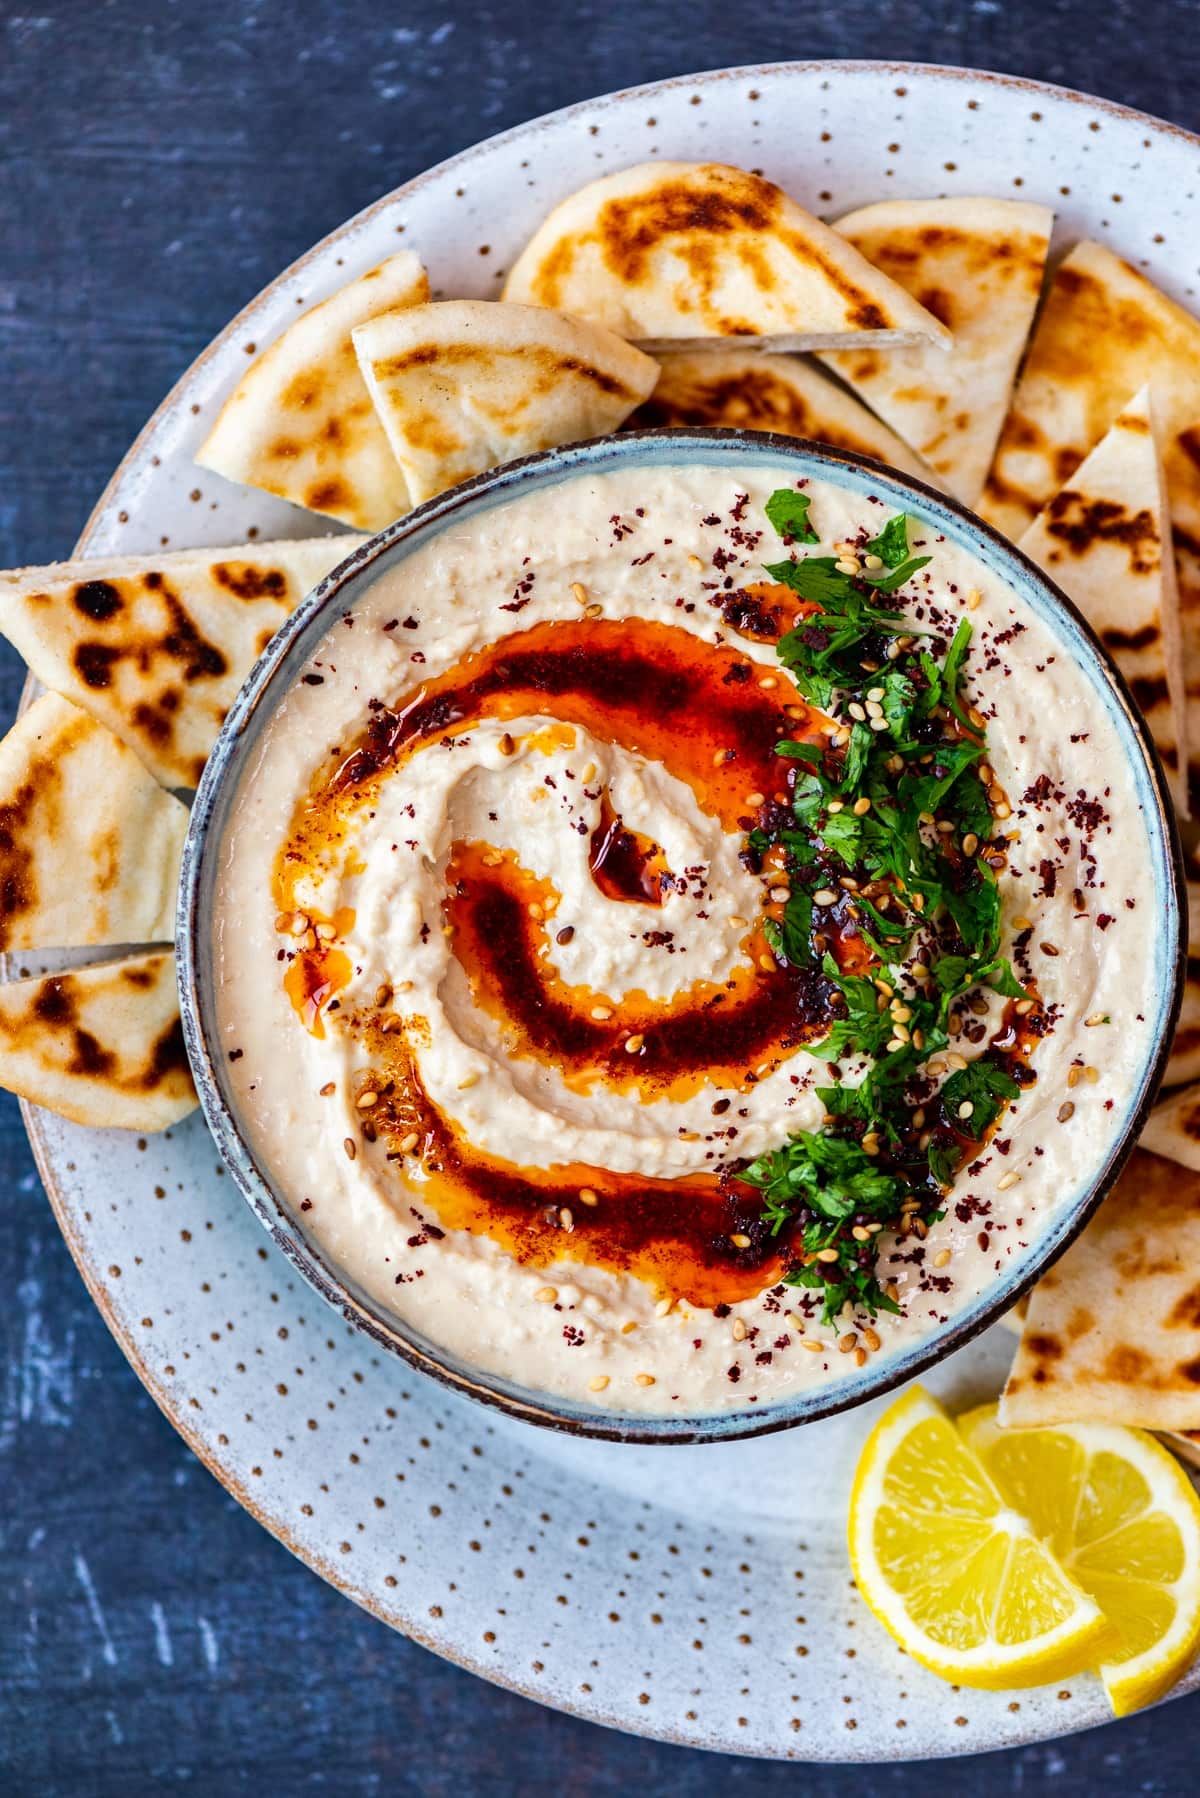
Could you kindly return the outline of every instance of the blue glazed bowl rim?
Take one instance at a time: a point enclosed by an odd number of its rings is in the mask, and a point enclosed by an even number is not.
[[[530,1423],[593,1439],[651,1444],[723,1441],[762,1435],[847,1411],[916,1377],[975,1337],[1022,1296],[1077,1236],[1119,1177],[1137,1141],[1163,1077],[1182,997],[1186,947],[1181,926],[1186,894],[1181,848],[1168,788],[1150,733],[1108,652],[1070,599],[1018,548],[953,498],[865,456],[778,434],[718,428],[629,432],[535,454],[486,473],[430,500],[354,549],[281,625],[244,682],[210,753],[194,800],[181,864],[176,943],[184,1038],[203,1113],[224,1164],[259,1220],[299,1275],[352,1325],[385,1350],[454,1390]],[[530,1389],[467,1364],[397,1318],[360,1290],[302,1230],[243,1132],[225,1079],[213,1012],[211,895],[221,836],[254,741],[316,643],[380,574],[456,522],[542,488],[625,464],[730,466],[744,460],[793,464],[797,475],[873,494],[922,516],[1016,590],[1083,665],[1129,749],[1154,857],[1156,914],[1153,949],[1160,971],[1158,1028],[1117,1135],[1104,1161],[1008,1271],[944,1325],[897,1354],[768,1406],[695,1414],[652,1416],[600,1410]]]

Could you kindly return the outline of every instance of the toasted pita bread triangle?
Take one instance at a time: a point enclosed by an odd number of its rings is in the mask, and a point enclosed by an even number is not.
[[[983,516],[1016,539],[1099,440],[1136,390],[1151,385],[1169,498],[1176,559],[1183,666],[1188,695],[1192,791],[1200,780],[1200,481],[1200,322],[1104,246],[1086,241],[1077,245],[1056,271],[1038,321],[980,507]]]
[[[1188,882],[1189,933],[1182,1001],[1165,1077],[1165,1084],[1173,1086],[1200,1080],[1200,886]]]
[[[1020,539],[1020,547],[1063,587],[1113,654],[1153,735],[1182,811],[1187,810],[1185,731],[1186,713],[1174,562],[1164,474],[1155,436],[1149,388],[1143,388]]]
[[[1194,1084],[1171,1094],[1152,1111],[1140,1138],[1140,1147],[1200,1174],[1200,1084]]]
[[[943,199],[888,201],[862,208],[836,221],[837,232],[953,332],[953,349],[928,344],[882,353],[855,347],[824,358],[923,458],[953,495],[972,507],[982,491],[1040,293],[1053,216],[1049,208],[1026,202],[955,196]]]
[[[1114,1189],[1077,1240],[1034,1288],[1020,1345],[1001,1403],[1001,1423],[1028,1427],[1090,1419],[1154,1429],[1183,1430],[1200,1428],[1200,1177],[1138,1149]]]
[[[82,707],[133,749],[158,780],[167,787],[194,787],[228,708],[246,675],[278,626],[317,582],[358,545],[357,537],[338,537],[67,563],[0,573],[0,632],[12,642],[42,684]]]
[[[529,453],[610,432],[651,392],[658,374],[657,364],[610,331],[543,308],[467,299],[435,303],[381,316],[356,329],[353,335],[361,372],[415,504],[476,474]]]
[[[696,347],[695,339],[749,338],[776,350],[809,350],[850,344],[949,343],[944,327],[837,234],[763,177],[717,163],[649,162],[599,178],[554,208],[519,256],[505,281],[504,299],[560,309],[605,326],[653,351]]]
[[[80,1124],[150,1131],[163,1130],[189,1113],[197,1103],[184,1050],[173,954],[164,950],[74,969],[60,974],[16,981],[0,986],[0,1086]]]
[[[628,422],[632,428],[717,426],[777,432],[870,456],[937,486],[940,481],[899,438],[847,392],[804,358],[736,348],[718,348],[693,352],[672,352],[662,355],[660,379],[649,399]]]
[[[176,884],[188,813],[186,807],[161,787],[126,745],[87,713],[53,693],[39,697],[0,742],[0,949],[13,950],[157,942],[173,939]]]
[[[360,375],[351,340],[352,329],[376,315],[427,301],[429,290],[425,272],[413,252],[400,252],[304,313],[253,363],[230,397],[195,460],[228,479],[268,491],[314,512],[330,516],[362,530],[377,531],[410,509],[409,494]]]

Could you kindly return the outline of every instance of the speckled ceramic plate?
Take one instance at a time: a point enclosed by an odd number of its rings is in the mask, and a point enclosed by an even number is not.
[[[653,1449],[564,1439],[485,1411],[398,1366],[324,1306],[272,1248],[221,1166],[199,1114],[158,1139],[87,1130],[33,1110],[26,1122],[52,1203],[86,1282],[139,1376],[192,1447],[248,1509],[322,1576],[394,1626],[481,1675],[604,1723],[700,1746],[795,1759],[884,1760],[1012,1745],[1103,1721],[1107,1704],[1093,1678],[1017,1697],[957,1691],[921,1671],[878,1632],[852,1589],[842,1536],[853,1461],[876,1407],[754,1442]],[[427,260],[435,294],[496,295],[509,260],[550,205],[595,174],[649,157],[713,158],[760,169],[828,216],[888,195],[1015,193],[1056,206],[1059,242],[1096,235],[1193,305],[1200,141],[1174,128],[1089,98],[1002,77],[900,65],[840,63],[767,67],[696,76],[584,104],[476,147],[382,200],[313,250],[246,310],[183,378],[124,460],[93,516],[80,549],[105,554],[305,533],[315,520],[194,468],[192,454],[253,351],[307,304],[406,243]],[[1012,1339],[999,1329],[940,1365],[928,1383],[959,1405],[993,1395],[1006,1369]]]

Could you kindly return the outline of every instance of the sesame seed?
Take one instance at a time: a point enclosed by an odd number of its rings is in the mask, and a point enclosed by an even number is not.
[[[998,1190],[1007,1190],[1019,1183],[1021,1178],[1020,1172],[1011,1170],[1003,1175],[997,1183]]]
[[[1085,1019],[1085,1027],[1095,1027],[1104,1024],[1109,1021],[1108,1015],[1103,1013],[1094,1013]]]
[[[595,1190],[588,1187],[579,1188],[578,1197],[580,1202],[586,1207],[595,1207],[600,1200]]]
[[[346,1137],[343,1143],[344,1150],[348,1158],[353,1161],[356,1157],[357,1150],[355,1142],[352,1138]]]
[[[636,1054],[640,1053],[644,1045],[644,1036],[640,1034],[636,1034],[628,1037],[623,1045],[626,1052],[630,1054]]]
[[[839,1251],[831,1247],[818,1250],[816,1257],[818,1261],[827,1264],[836,1263],[839,1259]]]
[[[734,1340],[740,1342],[745,1340],[748,1334],[747,1327],[744,1321],[740,1316],[734,1319],[732,1326],[732,1335]]]
[[[635,1375],[635,1383],[642,1387],[650,1387],[656,1384],[655,1376],[645,1372]]]
[[[319,1096],[324,1097],[332,1096],[336,1089],[336,1082],[329,1081],[319,1089]]]
[[[373,1108],[379,1101],[379,1092],[372,1090],[366,1090],[356,1099],[356,1105],[359,1110],[367,1110]]]
[[[538,1289],[533,1296],[536,1303],[551,1304],[555,1303],[558,1297],[558,1289],[550,1284]]]
[[[581,582],[573,582],[571,585],[571,591],[574,598],[578,604],[582,606],[586,604],[588,597],[587,589]]]
[[[457,1084],[457,1090],[461,1091],[468,1090],[478,1083],[481,1077],[477,1070],[469,1070]]]
[[[498,749],[502,756],[509,757],[514,754],[516,745],[511,733],[504,732],[498,742]]]
[[[728,925],[738,928],[746,928],[748,925],[748,920],[744,917],[738,914],[730,914],[727,920]]]
[[[982,596],[978,589],[973,588],[967,593],[966,604],[968,609],[971,610],[977,609],[982,600]]]
[[[751,1246],[751,1238],[743,1233],[732,1233],[729,1239],[732,1245],[739,1249],[744,1249]]]
[[[402,1140],[399,1146],[401,1153],[408,1154],[417,1148],[420,1140],[419,1132],[414,1130],[408,1133]]]
[[[621,1327],[621,1335],[627,1335],[634,1332],[638,1327],[635,1320],[627,1320]]]
[[[1065,1123],[1074,1115],[1075,1107],[1073,1102],[1069,1101],[1065,1101],[1059,1108],[1057,1114],[1057,1121],[1060,1123]]]
[[[560,1224],[563,1229],[569,1232],[573,1230],[574,1224],[573,1213],[569,1207],[563,1206],[559,1211],[558,1215]]]
[[[673,1297],[664,1297],[658,1301],[655,1307],[655,1316],[661,1318],[669,1315],[673,1308],[675,1302]]]
[[[393,1012],[383,1020],[380,1029],[383,1034],[393,1034],[403,1029],[403,1018],[398,1014]]]
[[[591,619],[601,617],[603,609],[601,605],[597,603],[588,604],[584,609],[584,617]]]
[[[940,1268],[945,1266],[951,1261],[951,1251],[948,1249],[943,1249],[933,1258],[933,1264],[935,1268]]]
[[[589,1390],[596,1392],[602,1391],[606,1389],[610,1382],[608,1375],[599,1374],[592,1377],[589,1383]]]
[[[592,1008],[590,1014],[592,1019],[601,1022],[609,1020],[613,1015],[613,1009],[604,1005],[599,1005]]]

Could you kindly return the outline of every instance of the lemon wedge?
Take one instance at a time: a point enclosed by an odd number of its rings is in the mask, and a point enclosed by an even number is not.
[[[1100,1606],[1119,1638],[1098,1665],[1115,1715],[1122,1716],[1165,1695],[1200,1649],[1200,1500],[1182,1467],[1160,1444],[1142,1430],[1099,1423],[1081,1423],[1032,1429],[1004,1429],[997,1423],[997,1406],[988,1404],[959,1419],[959,1429],[1008,1505],[1021,1513],[1071,1576]]]
[[[1060,1680],[1096,1664],[1115,1641],[1100,1605],[1070,1574],[1006,1497],[940,1405],[920,1387],[910,1388],[875,1425],[859,1459],[850,1502],[849,1543],[854,1576],[863,1598],[887,1630],[910,1655],[946,1679],[965,1685],[1002,1690]]]

